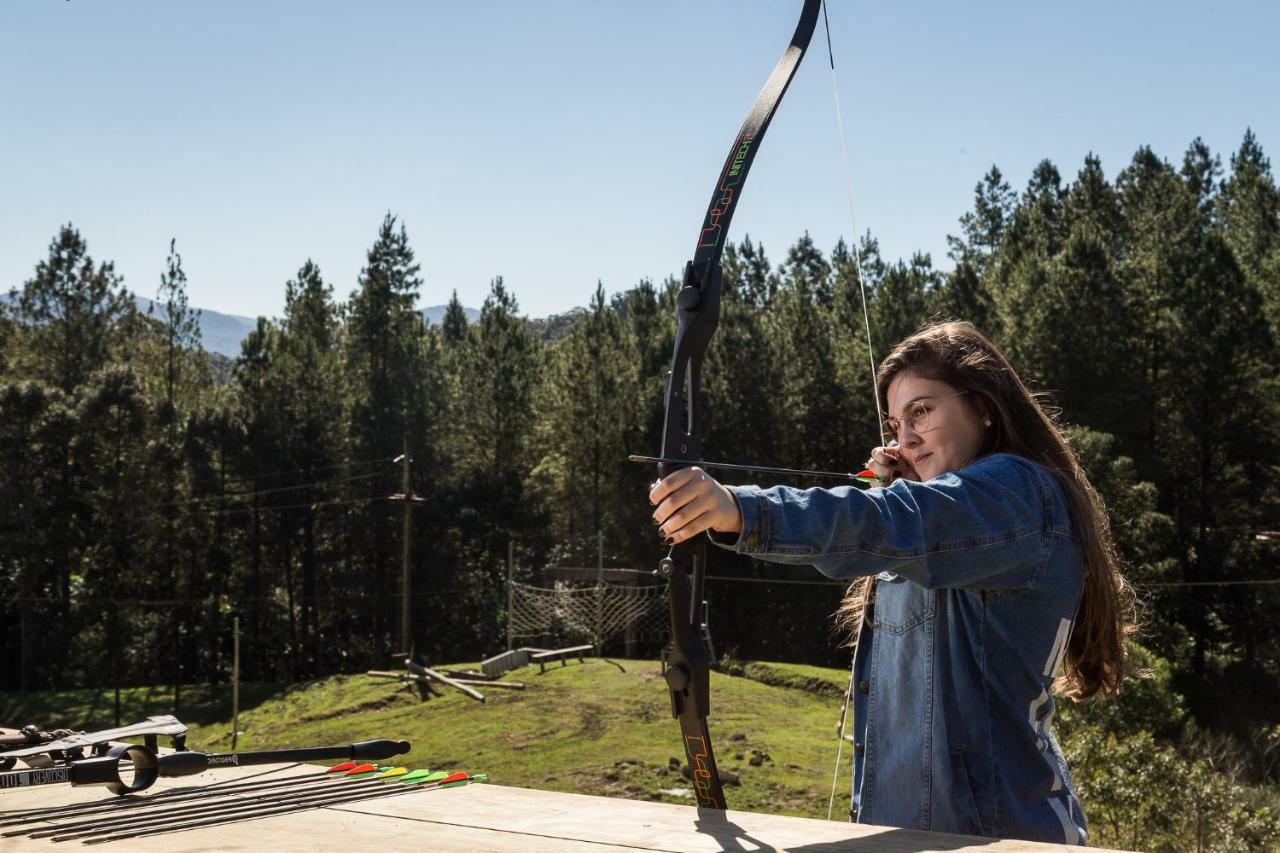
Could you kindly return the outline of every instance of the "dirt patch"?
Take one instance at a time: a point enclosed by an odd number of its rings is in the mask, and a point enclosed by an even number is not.
[[[811,676],[801,676],[761,663],[749,662],[735,668],[734,674],[772,686],[798,690],[822,697],[843,698],[844,688],[828,680]]]
[[[403,704],[417,704],[418,700],[414,699],[407,694],[399,692],[390,696],[364,702],[357,705],[343,707],[320,713],[302,716],[298,718],[297,723],[309,723],[338,718],[350,715],[382,710]]]
[[[610,766],[579,769],[573,773],[577,789],[599,795],[631,799],[680,801],[677,796],[664,796],[664,790],[673,786],[688,786],[677,771],[672,771],[664,766],[657,766],[633,759],[623,759]]]
[[[580,726],[573,734],[574,739],[597,740],[603,736],[608,727],[604,721],[607,713],[603,707],[589,704],[581,704],[580,709]]]

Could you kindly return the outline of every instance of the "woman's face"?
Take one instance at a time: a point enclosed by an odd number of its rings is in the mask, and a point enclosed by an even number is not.
[[[982,445],[987,428],[970,395],[942,381],[926,379],[905,371],[890,382],[887,398],[889,409],[885,418],[898,425],[897,434],[888,437],[898,439],[900,456],[916,471],[921,482],[959,469],[973,461]]]

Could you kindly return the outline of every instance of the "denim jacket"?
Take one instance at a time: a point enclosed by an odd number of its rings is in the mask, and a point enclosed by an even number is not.
[[[1016,454],[995,454],[924,483],[898,479],[888,487],[817,489],[731,487],[741,508],[743,527],[739,537],[712,536],[717,545],[770,562],[812,565],[833,579],[876,575],[874,600],[860,636],[855,663],[853,817],[857,822],[934,831],[1073,844],[1086,842],[1085,819],[1051,724],[1055,707],[1051,684],[1065,652],[1082,589],[1084,558],[1073,538],[1066,500],[1048,471]]]

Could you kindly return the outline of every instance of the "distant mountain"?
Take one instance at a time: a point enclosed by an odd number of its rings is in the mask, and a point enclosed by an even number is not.
[[[222,313],[208,309],[195,309],[200,311],[200,329],[204,350],[231,358],[239,357],[242,342],[257,325],[256,318]],[[135,301],[139,311],[162,320],[167,316],[164,306],[145,297],[134,295]],[[446,304],[422,308],[421,314],[428,325],[441,323],[447,310]],[[480,313],[477,309],[463,307],[469,323],[479,320]],[[7,292],[0,292],[0,302],[10,302]]]
[[[242,342],[257,325],[257,319],[244,316],[224,314],[208,309],[197,309],[201,311],[200,322],[202,342],[205,349],[232,358],[239,357]],[[421,314],[428,325],[441,323],[448,307],[445,304],[422,309]],[[163,320],[166,312],[163,306],[143,297],[135,296],[140,311],[146,313],[154,303],[154,316]],[[463,307],[469,323],[477,321],[480,315],[479,310]]]
[[[447,305],[439,305],[422,309],[421,313],[427,325],[440,324],[447,310]],[[479,320],[480,314],[479,309],[468,308],[464,306],[463,310],[469,323],[473,323]]]
[[[232,358],[239,357],[242,342],[257,325],[257,319],[244,316],[224,314],[208,309],[197,309],[201,311],[200,324],[203,347],[207,350]],[[421,314],[428,325],[441,323],[448,306],[440,305],[422,309]],[[163,306],[143,297],[135,296],[139,310],[145,314],[154,304],[154,316],[164,320],[165,310]],[[475,322],[479,317],[479,310],[463,307],[469,322]]]
[[[207,309],[200,309],[200,328],[203,347],[208,351],[217,353],[232,358],[237,357],[240,353],[240,344],[256,326],[256,319],[244,316],[225,314]],[[166,319],[166,310],[164,306],[145,297],[134,295],[139,311],[161,320]]]

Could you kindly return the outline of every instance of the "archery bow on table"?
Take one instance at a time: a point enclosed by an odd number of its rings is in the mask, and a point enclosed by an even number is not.
[[[76,786],[102,785],[118,795],[136,793],[147,789],[160,777],[177,777],[197,774],[210,769],[340,759],[381,760],[409,752],[409,742],[379,739],[359,743],[335,746],[213,754],[195,751],[179,751],[159,756],[149,747],[138,745],[121,745],[113,748],[105,755],[44,769],[18,770],[0,773],[0,789],[67,783]]]
[[[729,151],[700,230],[693,259],[687,263],[678,297],[677,325],[671,369],[667,378],[663,435],[658,468],[661,478],[700,461],[702,436],[700,378],[703,357],[718,323],[722,273],[721,260],[725,237],[748,171],[770,122],[804,54],[816,26],[822,0],[806,0],[790,42],[752,106]],[[725,802],[708,730],[710,662],[698,628],[705,572],[705,543],[701,538],[676,544],[659,564],[659,573],[668,580],[673,639],[664,676],[668,684],[673,716],[678,719],[698,806],[724,810]]]

